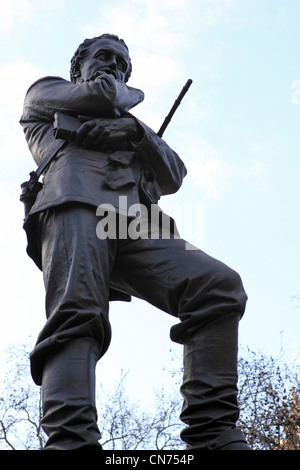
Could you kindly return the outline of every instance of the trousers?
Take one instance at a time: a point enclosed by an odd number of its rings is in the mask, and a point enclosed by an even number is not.
[[[40,238],[44,281],[46,293],[46,322],[38,337],[35,347],[31,354],[31,373],[35,382],[40,385],[44,360],[56,351],[73,339],[84,338],[96,340],[99,346],[99,359],[106,353],[111,340],[111,328],[109,320],[109,286],[142,299],[180,320],[171,328],[170,336],[173,341],[183,344],[185,337],[235,313],[240,318],[244,313],[247,297],[239,274],[221,262],[208,255],[201,250],[187,250],[185,241],[178,236],[170,239],[119,239],[115,238],[99,239],[96,232],[98,220],[95,208],[82,204],[70,204],[46,211],[41,219]]]

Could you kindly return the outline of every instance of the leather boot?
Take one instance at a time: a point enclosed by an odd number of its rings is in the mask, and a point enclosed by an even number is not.
[[[181,437],[187,444],[189,449],[210,450],[250,450],[240,429],[236,427],[236,422],[239,416],[239,409],[237,401],[237,378],[238,328],[239,316],[233,315],[226,319],[207,326],[184,340],[184,372],[181,392],[184,398],[181,420],[189,426],[181,432]]]
[[[71,341],[60,350],[52,355],[46,362],[43,369],[42,386],[42,399],[43,413],[42,426],[49,438],[44,449],[51,450],[102,450],[98,441],[101,437],[97,424],[97,413],[95,403],[95,369],[99,354],[99,347],[95,340],[89,339],[77,339]]]

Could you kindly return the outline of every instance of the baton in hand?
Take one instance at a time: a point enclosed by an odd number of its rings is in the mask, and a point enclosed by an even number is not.
[[[179,95],[177,99],[175,101],[169,113],[166,117],[162,125],[157,134],[161,138],[163,134],[171,120],[181,102],[181,101],[187,92],[192,83],[192,79],[189,79],[186,83]]]

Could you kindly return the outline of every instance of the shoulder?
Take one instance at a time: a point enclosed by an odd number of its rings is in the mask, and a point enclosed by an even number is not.
[[[33,91],[35,91],[41,88],[47,87],[50,84],[58,82],[68,82],[68,81],[61,77],[53,76],[45,76],[35,81],[28,89],[26,93],[26,95],[27,95]]]

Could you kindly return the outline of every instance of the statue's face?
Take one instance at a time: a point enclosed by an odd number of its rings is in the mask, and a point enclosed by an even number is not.
[[[86,56],[81,67],[81,75],[80,79],[86,80],[91,78],[100,72],[105,72],[112,75],[119,80],[125,82],[126,74],[129,68],[130,60],[128,51],[123,44],[111,39],[99,39],[90,46],[88,56]]]

